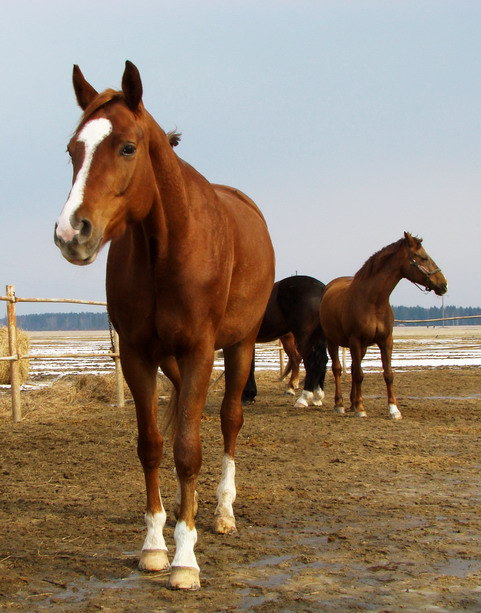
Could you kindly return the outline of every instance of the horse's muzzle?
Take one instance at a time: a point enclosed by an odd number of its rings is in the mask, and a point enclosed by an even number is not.
[[[436,295],[441,296],[445,294],[447,292],[448,286],[447,282],[444,282],[440,284],[433,287],[433,289],[436,294]]]
[[[54,239],[55,244],[60,250],[64,258],[73,264],[82,266],[92,263],[96,258],[101,247],[102,239],[96,240],[93,236],[91,224],[87,221],[83,221],[81,228],[68,240],[64,239],[58,229],[58,223],[55,224]]]

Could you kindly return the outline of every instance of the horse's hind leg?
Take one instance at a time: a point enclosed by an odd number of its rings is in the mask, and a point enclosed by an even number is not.
[[[286,393],[290,395],[295,395],[295,390],[299,389],[300,373],[300,364],[302,360],[299,355],[293,358],[293,359],[289,358],[290,372],[290,376]],[[287,372],[287,366],[286,369]]]
[[[221,426],[224,443],[224,454],[222,464],[222,474],[217,490],[217,499],[218,503],[215,511],[214,528],[215,532],[224,534],[236,531],[236,527],[233,506],[236,497],[235,476],[235,449],[237,436],[243,424],[243,412],[241,400],[241,394],[248,376],[249,372],[254,336],[249,339],[235,345],[224,350],[225,370],[225,393],[221,408]]]
[[[403,418],[397,406],[397,401],[394,392],[393,382],[394,378],[391,363],[392,350],[393,344],[392,335],[385,340],[385,342],[378,345],[380,350],[383,369],[383,374],[386,385],[388,404],[388,413],[390,419],[399,420]]]
[[[253,352],[249,374],[248,379],[242,393],[242,402],[248,404],[254,404],[257,393],[257,387],[255,377],[255,349]]]
[[[134,398],[137,416],[138,430],[138,442],[137,451],[144,472],[146,487],[147,500],[145,518],[147,529],[147,533],[143,546],[139,562],[139,568],[143,570],[157,571],[169,568],[166,545],[163,534],[166,517],[159,490],[159,468],[162,456],[163,440],[157,425],[157,389],[156,385],[157,365],[149,361],[129,346],[123,343],[121,338],[120,347],[123,373]]]
[[[304,361],[306,373],[304,388],[300,396],[295,404],[296,408],[306,407],[310,405],[321,406],[324,395],[323,386],[327,361],[326,344],[320,326],[312,331],[306,338],[301,338],[299,342],[299,349]]]
[[[284,371],[281,375],[281,381],[290,374],[290,376],[286,393],[290,395],[295,395],[295,390],[299,389],[299,384],[300,364],[302,359],[297,349],[295,339],[292,333],[289,333],[280,337],[280,341],[285,352],[288,357],[288,362]]]
[[[336,412],[343,415],[345,411],[343,400],[341,382],[342,367],[339,358],[339,346],[332,343],[328,342],[328,350],[332,365],[331,366],[334,378],[335,387],[334,408]]]

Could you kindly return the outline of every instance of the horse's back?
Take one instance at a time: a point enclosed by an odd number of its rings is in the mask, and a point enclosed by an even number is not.
[[[351,285],[353,277],[338,277],[329,282],[325,287],[324,290],[321,303],[321,312],[327,312],[333,309],[338,310],[340,306],[347,298],[347,292]]]

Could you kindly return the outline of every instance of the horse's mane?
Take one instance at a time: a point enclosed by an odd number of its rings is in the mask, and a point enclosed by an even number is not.
[[[364,279],[372,276],[383,266],[386,260],[394,254],[398,252],[401,247],[406,243],[406,238],[404,237],[397,241],[386,246],[378,251],[368,258],[368,259],[358,271],[355,275],[355,278],[360,279]],[[423,240],[417,237],[412,237],[421,242]]]

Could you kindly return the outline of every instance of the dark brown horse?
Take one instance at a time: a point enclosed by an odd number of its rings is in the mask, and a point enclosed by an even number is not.
[[[324,395],[323,389],[326,371],[327,355],[325,339],[319,321],[319,308],[325,285],[320,281],[312,277],[303,275],[296,275],[280,280],[274,284],[256,341],[259,343],[270,342],[284,336],[289,332],[293,334],[298,352],[303,360],[306,372],[305,382],[303,391],[294,405],[298,408],[312,405],[321,406]],[[253,361],[249,379],[243,394],[243,401],[253,401],[257,393],[257,389],[254,376],[254,359]]]
[[[340,414],[345,414],[340,381],[341,367],[338,355],[338,346],[349,347],[352,361],[351,410],[355,410],[355,416],[366,417],[361,390],[363,375],[361,362],[369,345],[377,344],[380,350],[387,393],[389,417],[393,419],[402,419],[393,390],[393,374],[391,366],[394,315],[389,302],[390,294],[401,279],[405,278],[430,290],[434,290],[437,295],[443,295],[447,290],[447,281],[441,271],[422,247],[422,240],[404,232],[404,238],[384,248],[370,257],[354,277],[341,277],[333,280],[326,287],[320,308],[320,321],[327,341],[335,382],[335,408]]]
[[[73,164],[73,187],[55,228],[55,241],[67,261],[81,265],[92,263],[103,244],[111,240],[107,268],[108,313],[119,335],[123,371],[135,401],[138,426],[138,453],[145,475],[147,499],[146,512],[147,534],[140,558],[140,569],[159,571],[170,567],[163,532],[166,516],[159,492],[159,469],[164,441],[158,429],[156,377],[159,365],[177,390],[170,404],[174,429],[174,458],[181,493],[174,536],[176,548],[169,581],[172,588],[196,589],[200,586],[199,569],[194,552],[197,535],[194,518],[197,479],[201,464],[200,424],[216,348],[224,349],[226,389],[220,412],[224,449],[214,527],[218,533],[230,533],[236,529],[232,505],[236,496],[234,455],[236,439],[243,422],[241,395],[248,376],[254,343],[273,284],[274,254],[264,218],[253,201],[236,189],[212,184],[175,154],[165,133],[143,106],[141,78],[136,67],[127,61],[120,91],[108,90],[99,94],[84,78],[78,67],[74,66],[73,83],[78,103],[84,112],[68,148]]]

